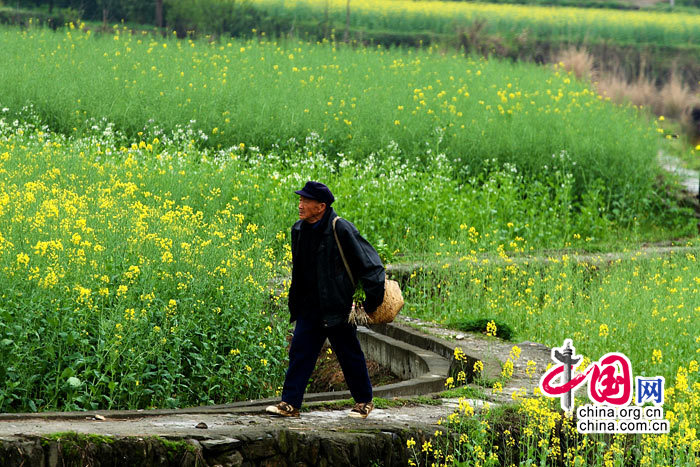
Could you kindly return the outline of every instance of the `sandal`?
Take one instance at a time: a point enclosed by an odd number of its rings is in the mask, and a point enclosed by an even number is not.
[[[354,418],[366,418],[375,406],[372,401],[365,403],[356,403],[354,407],[347,416]]]
[[[291,405],[286,402],[282,401],[274,405],[266,407],[266,412],[286,417],[299,417],[299,410],[295,408]]]

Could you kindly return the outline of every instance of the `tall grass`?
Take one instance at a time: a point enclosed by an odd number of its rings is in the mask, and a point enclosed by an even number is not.
[[[633,108],[612,106],[588,86],[562,71],[553,72],[530,65],[455,56],[433,47],[425,50],[354,49],[337,45],[257,40],[214,43],[154,39],[117,29],[112,36],[94,38],[77,30],[54,33],[41,29],[1,29],[0,34],[0,93],[4,105],[14,109],[30,102],[49,126],[66,134],[81,133],[88,118],[105,118],[132,136],[155,122],[168,131],[189,120],[209,146],[224,147],[243,142],[266,150],[287,145],[290,139],[300,140],[314,132],[323,135],[326,152],[333,157],[342,154],[360,160],[379,148],[396,144],[403,159],[429,160],[443,152],[463,179],[480,171],[486,159],[495,159],[499,165],[510,163],[525,174],[535,174],[553,164],[552,157],[565,151],[574,177],[574,194],[579,199],[593,180],[603,179],[608,206],[629,213],[649,202],[657,140],[652,127]]]
[[[621,104],[627,103],[648,108],[657,115],[683,120],[689,118],[691,110],[700,103],[700,99],[692,89],[681,81],[676,72],[672,72],[668,80],[660,87],[650,78],[641,73],[632,81],[625,79],[621,72],[606,72],[597,67],[594,59],[584,48],[576,47],[571,47],[557,54],[556,60],[564,69],[571,72],[578,78],[593,81],[600,94],[610,98],[615,102]]]

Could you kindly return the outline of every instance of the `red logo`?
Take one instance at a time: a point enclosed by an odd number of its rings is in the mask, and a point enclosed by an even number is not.
[[[593,362],[582,372],[575,374],[575,364],[581,360],[581,356],[576,356],[571,339],[566,339],[562,347],[552,349],[552,359],[559,363],[548,370],[542,377],[540,381],[540,388],[544,394],[553,397],[560,397],[563,410],[569,412],[573,411],[573,399],[575,391],[582,385],[588,382],[588,394],[590,399],[600,404],[619,406],[628,406],[632,399],[632,369],[630,360],[622,353],[614,352],[604,355],[600,360]]]

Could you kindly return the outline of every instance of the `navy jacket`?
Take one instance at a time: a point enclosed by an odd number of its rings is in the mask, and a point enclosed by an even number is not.
[[[343,262],[334,237],[332,223],[337,215],[331,207],[327,207],[331,211],[325,218],[325,225],[318,225],[321,230],[316,254],[318,302],[320,306],[318,317],[322,325],[329,327],[346,322],[351,311],[354,288]],[[366,294],[365,309],[369,313],[375,310],[383,301],[385,285],[385,270],[376,251],[359,233],[355,226],[350,222],[341,218],[336,223],[336,230],[345,255],[356,282],[360,281]],[[299,292],[300,275],[305,273],[301,269],[298,256],[299,250],[299,239],[303,232],[301,228],[303,221],[299,220],[291,228],[292,254],[292,280],[289,291],[288,302],[291,323],[300,315],[308,310],[301,310],[304,301]]]

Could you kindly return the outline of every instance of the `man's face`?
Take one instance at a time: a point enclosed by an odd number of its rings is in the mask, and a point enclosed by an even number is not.
[[[313,199],[307,198],[301,195],[300,198],[298,207],[299,213],[299,219],[310,222],[314,222],[320,218],[325,209],[326,204]]]

